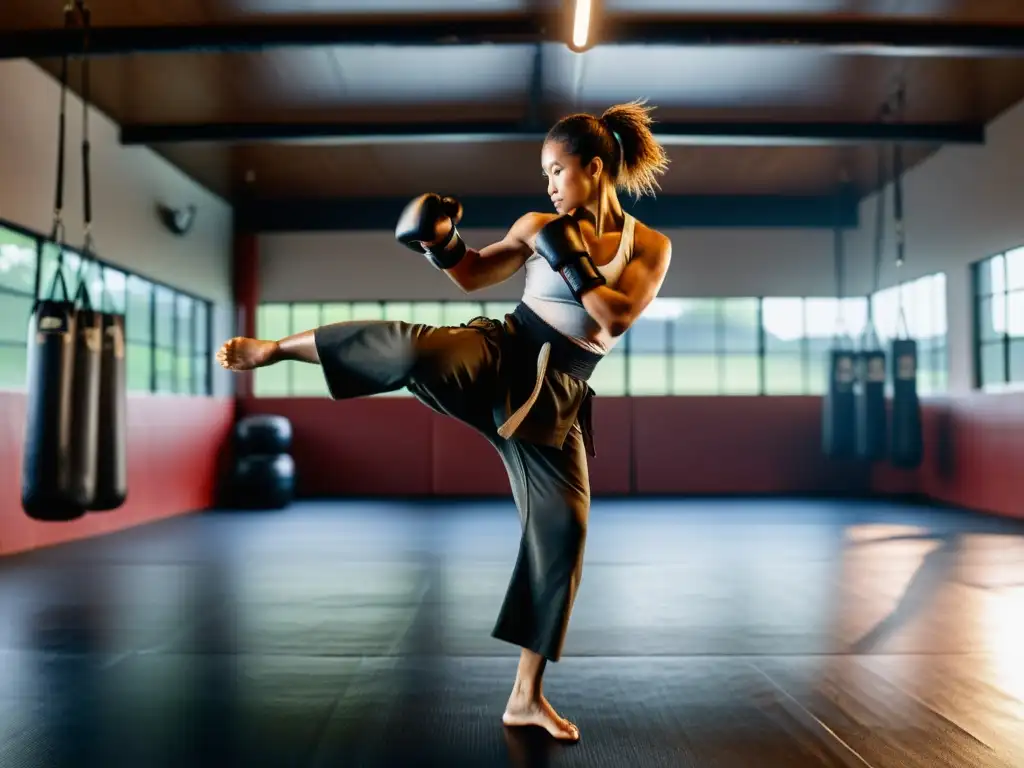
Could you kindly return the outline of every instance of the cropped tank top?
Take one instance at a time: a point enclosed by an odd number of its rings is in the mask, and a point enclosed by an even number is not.
[[[549,325],[583,348],[600,355],[608,354],[621,337],[613,337],[604,330],[575,299],[560,274],[554,271],[543,257],[534,252],[525,263],[525,287],[522,301]],[[635,218],[625,212],[623,228],[618,249],[614,257],[605,265],[598,268],[610,287],[614,287],[633,254],[634,242]]]

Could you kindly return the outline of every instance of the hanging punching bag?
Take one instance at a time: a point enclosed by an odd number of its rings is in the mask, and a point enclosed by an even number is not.
[[[57,178],[51,239],[57,246],[57,263],[48,298],[43,299],[40,289],[43,260],[41,242],[37,250],[34,303],[30,318],[27,345],[27,409],[23,451],[21,499],[23,509],[30,518],[42,521],[69,521],[81,517],[85,511],[78,494],[73,454],[75,355],[78,344],[76,304],[69,297],[64,276],[63,224],[62,220],[65,162],[66,98],[68,87],[68,54],[62,57],[60,106],[58,128]],[[69,3],[65,8],[65,28],[73,26],[74,9]]]
[[[893,402],[892,409],[891,460],[893,465],[902,468],[914,468],[920,465],[923,457],[923,442],[920,404],[916,386],[917,366],[917,345],[915,340],[909,338],[893,339],[892,347]]]
[[[71,456],[73,417],[72,407],[77,329],[77,314],[74,303],[66,299],[37,300],[30,320],[27,356],[27,415],[24,441],[21,498],[24,511],[31,518],[42,521],[70,521],[83,515],[84,510],[76,494]],[[58,258],[57,282],[64,283],[60,271],[62,258]]]
[[[858,352],[858,367],[856,391],[856,451],[858,458],[871,461],[883,458],[886,452],[887,432],[887,408],[885,395],[886,377],[885,352],[879,348]]]
[[[93,511],[107,511],[119,508],[127,499],[127,431],[126,416],[127,398],[125,356],[125,315],[104,311],[100,314],[102,325],[102,348],[99,390],[99,415],[98,456],[95,493],[89,509]]]
[[[127,429],[126,420],[127,396],[125,358],[125,316],[115,311],[108,311],[108,293],[106,289],[106,268],[101,273],[101,311],[95,313],[95,349],[90,345],[90,353],[95,355],[97,366],[95,385],[95,398],[89,403],[96,416],[96,427],[90,438],[95,451],[93,492],[87,506],[90,511],[108,511],[120,507],[127,498]],[[90,142],[87,122],[83,121],[82,155],[84,190],[83,200],[87,250],[92,247],[91,226],[92,220],[91,197]],[[89,57],[83,57],[83,104],[87,109],[90,95],[88,73]],[[87,47],[90,16],[88,9],[83,7],[82,13],[85,30],[83,47]],[[88,301],[88,294],[83,283],[81,289]]]
[[[902,468],[915,468],[921,464],[923,457],[923,443],[921,413],[916,384],[918,363],[916,341],[911,337],[903,307],[902,291],[899,306],[899,324],[903,329],[891,343],[893,387],[893,401],[891,447],[891,461],[893,465]],[[901,268],[905,262],[905,237],[902,188],[903,157],[901,145],[894,146],[894,204],[895,234],[897,253],[896,266]],[[899,95],[902,103],[903,93],[901,88]]]
[[[76,319],[73,376],[71,399],[72,426],[70,446],[71,486],[74,498],[86,509],[92,504],[96,488],[99,424],[102,323],[101,315],[90,307],[83,277],[78,295],[85,298],[78,310]]]
[[[835,348],[828,353],[828,371],[827,390],[823,400],[822,428],[823,452],[830,457],[841,458],[853,455],[855,442],[854,419],[854,352],[850,350]]]
[[[855,358],[851,340],[846,330],[843,306],[845,292],[845,258],[842,228],[834,227],[833,249],[837,304],[836,324],[832,348],[828,353],[826,391],[822,404],[822,444],[824,455],[835,458],[845,458],[853,455],[855,434],[854,409]]]

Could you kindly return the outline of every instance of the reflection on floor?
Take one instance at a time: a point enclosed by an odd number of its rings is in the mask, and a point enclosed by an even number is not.
[[[514,673],[517,651],[488,636],[518,547],[518,518],[510,501],[441,503],[371,502],[303,504],[281,513],[219,513],[185,518],[0,562],[0,766],[133,766],[719,766],[1014,767],[1024,766],[1024,524],[949,511],[878,503],[768,500],[688,501],[596,501],[590,521],[586,570],[563,661],[550,668],[545,689],[554,705],[579,724],[584,738],[575,746],[559,746],[533,732],[505,732],[499,721]]]

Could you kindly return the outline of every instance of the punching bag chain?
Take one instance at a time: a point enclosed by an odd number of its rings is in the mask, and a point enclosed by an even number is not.
[[[884,149],[880,147],[878,151],[877,164],[877,182],[878,190],[877,195],[874,240],[872,296],[879,292],[884,246],[885,186],[885,156]],[[865,340],[870,340],[872,349],[878,349],[879,343],[875,323],[873,302],[869,298],[867,310],[867,320],[864,334]],[[863,347],[868,348],[866,342]]]
[[[63,219],[64,191],[66,155],[65,151],[67,112],[67,100],[69,73],[69,55],[65,52],[62,57],[61,66],[61,85],[59,105],[58,132],[57,173],[53,220],[50,239],[57,247],[57,262],[53,280],[49,289],[49,298],[54,300],[59,285],[64,300],[68,299],[68,292],[63,273],[65,230]],[[64,8],[64,25],[66,30],[70,30],[74,25],[75,6],[73,0],[68,0]],[[37,263],[35,292],[37,300],[40,298],[42,259]]]
[[[833,231],[834,269],[835,269],[837,306],[837,315],[835,319],[835,339],[849,339],[849,333],[844,312],[845,304],[845,258],[843,233],[841,227],[836,226]]]
[[[905,228],[903,198],[902,179],[904,171],[903,148],[901,144],[897,142],[893,148],[893,179],[894,227],[896,250],[896,267],[898,271],[905,264]],[[897,338],[907,338],[909,334],[905,311],[902,282],[897,278],[898,292],[898,307]],[[898,87],[895,97],[896,103],[895,111],[899,119],[903,118],[905,103],[905,94],[902,83]]]
[[[76,298],[84,309],[92,309],[92,303],[85,272],[86,265],[94,251],[94,243],[92,231],[91,174],[90,156],[91,150],[89,131],[89,110],[91,94],[89,40],[91,13],[84,0],[74,0],[81,18],[82,28],[82,140],[81,150],[83,183],[83,251],[77,276],[78,285]]]

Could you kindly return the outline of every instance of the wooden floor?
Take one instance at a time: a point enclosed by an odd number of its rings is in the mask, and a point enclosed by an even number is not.
[[[581,743],[562,747],[533,732],[506,732],[499,720],[514,675],[516,650],[488,636],[517,550],[518,519],[510,501],[445,503],[355,502],[297,506],[283,513],[211,514],[169,521],[106,538],[0,562],[0,765],[5,768],[215,766],[559,766],[797,768],[808,766],[951,768],[1024,765],[1024,525],[956,512],[883,503],[772,500],[596,501],[590,522],[586,568],[563,662],[549,668],[545,692],[582,730]]]

